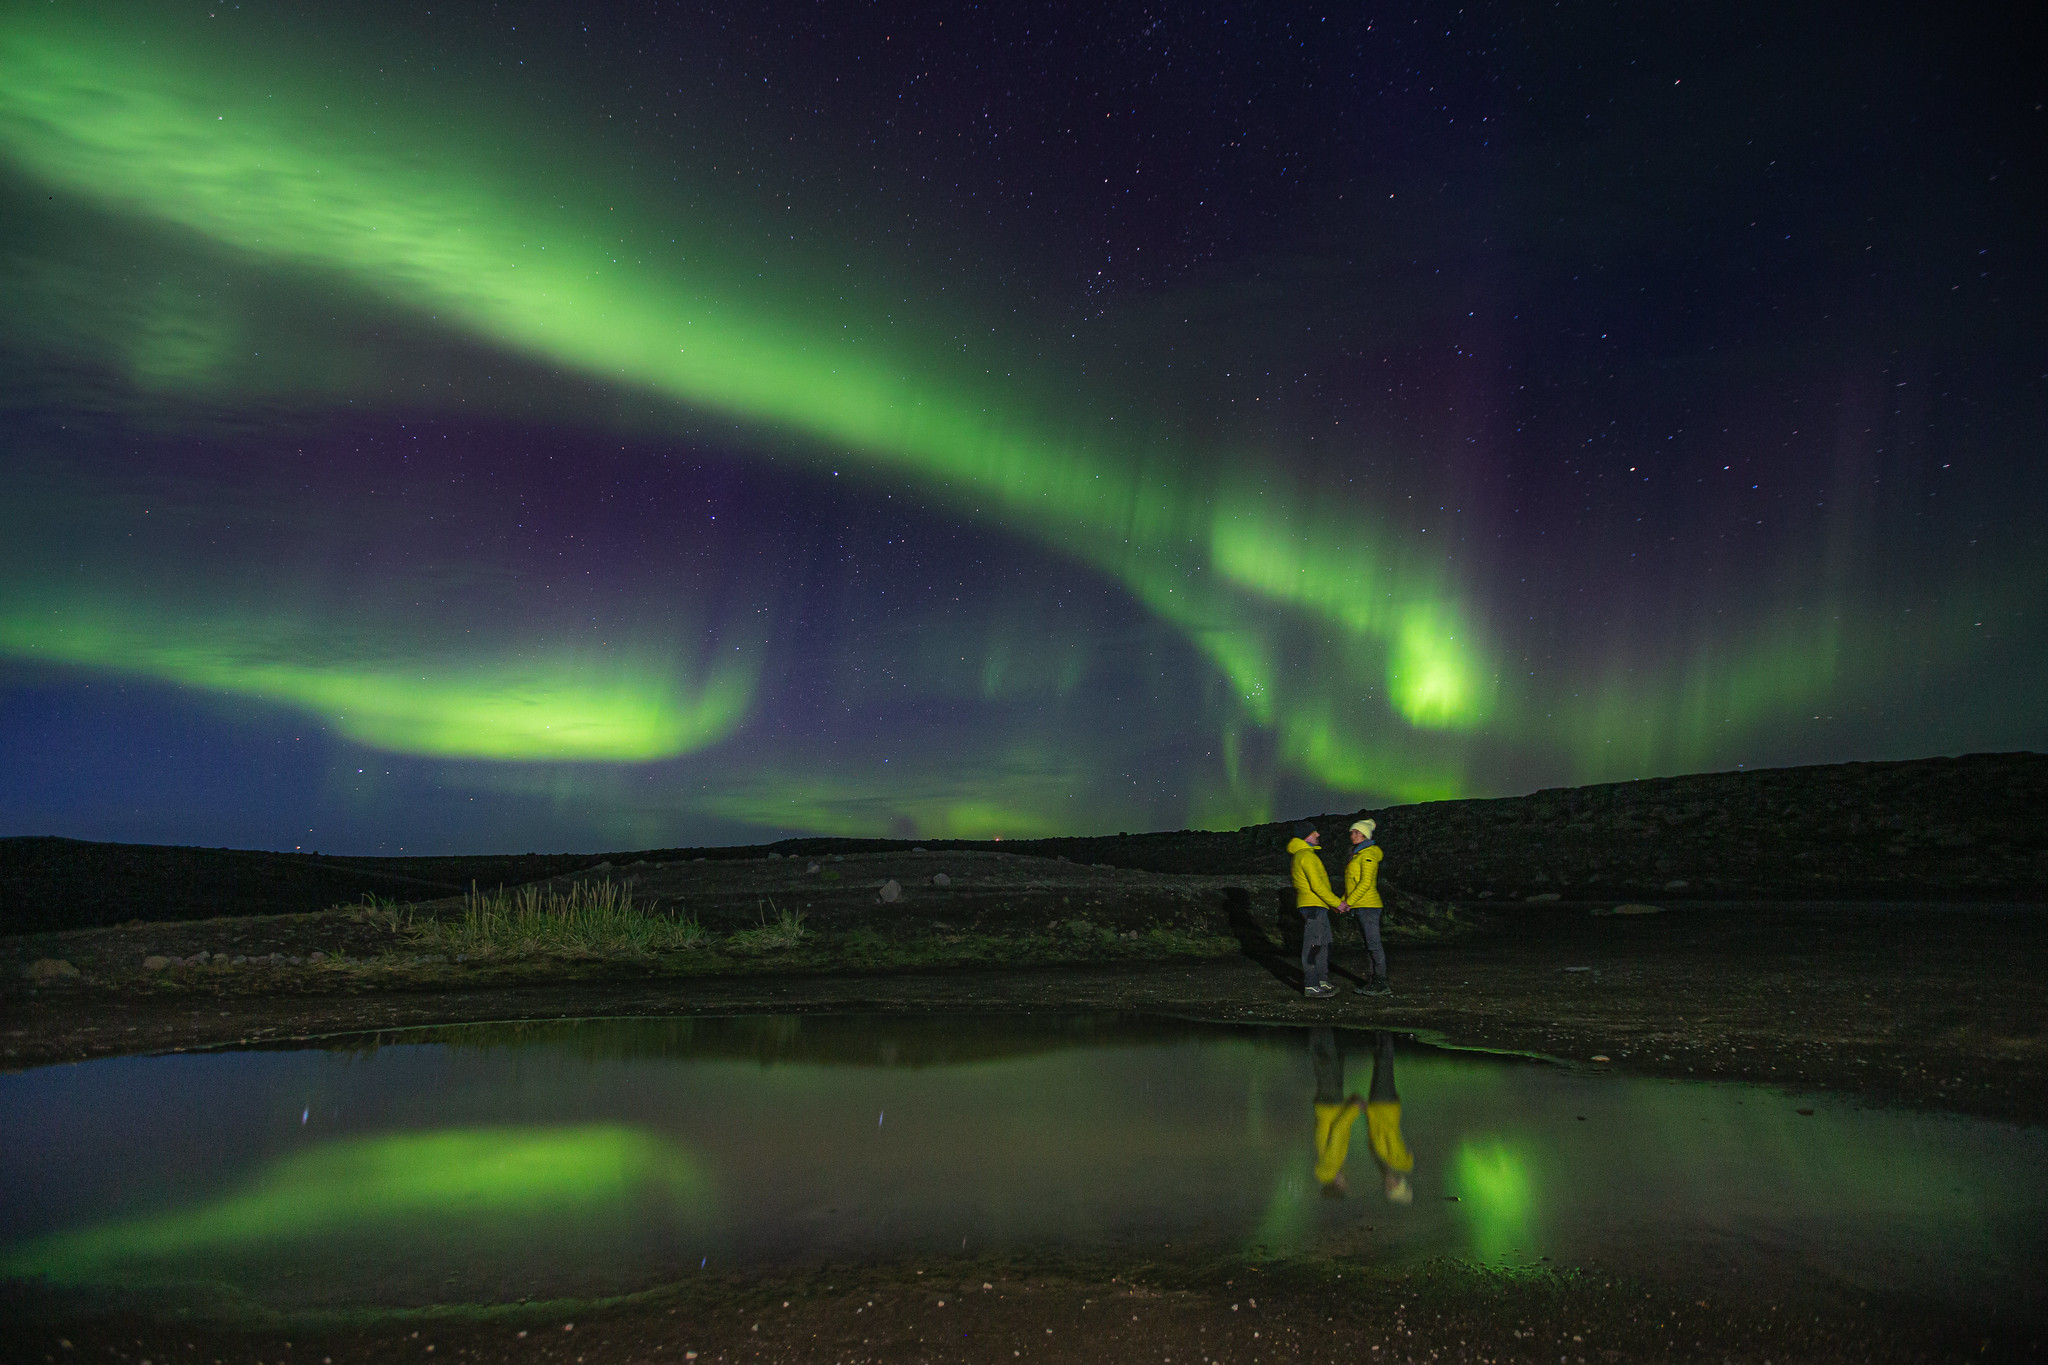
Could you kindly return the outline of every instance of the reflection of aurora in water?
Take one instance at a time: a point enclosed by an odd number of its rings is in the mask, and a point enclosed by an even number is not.
[[[1532,1220],[1533,1191],[1531,1175],[1521,1154],[1497,1141],[1462,1143],[1453,1157],[1451,1188],[1461,1191],[1459,1199],[1471,1207],[1464,1210],[1471,1223],[1474,1252],[1483,1258],[1499,1257],[1538,1244]]]
[[[187,1262],[225,1253],[251,1254],[288,1244],[380,1235],[395,1243],[489,1237],[505,1222],[619,1220],[632,1202],[648,1200],[697,1214],[707,1196],[704,1179],[683,1152],[649,1134],[606,1125],[586,1128],[451,1130],[349,1140],[320,1146],[274,1163],[246,1188],[209,1204],[46,1237],[17,1250],[4,1264],[5,1274],[74,1283],[119,1282],[126,1268]]]
[[[1501,1266],[1633,1258],[1648,1266],[1734,1250],[1765,1274],[1835,1276],[1864,1288],[2041,1307],[2038,1226],[2048,1207],[2048,1138],[1970,1119],[1829,1107],[1803,1117],[1795,1100],[1750,1087],[1592,1079],[1527,1063],[1404,1047],[1396,1056],[1416,1202],[1386,1202],[1361,1134],[1350,1152],[1351,1197],[1325,1198],[1311,1173],[1314,1080],[1303,1034],[1084,1019],[906,1021],[790,1018],[455,1027],[360,1051],[195,1055],[88,1064],[0,1078],[0,1137],[14,1156],[0,1216],[11,1274],[147,1289],[205,1281],[278,1305],[616,1293],[713,1267],[966,1251],[1153,1248],[1162,1237],[1191,1256],[1325,1254],[1377,1263],[1450,1253]],[[1371,1040],[1348,1035],[1347,1089],[1365,1089]]]
[[[764,148],[768,114],[729,89],[615,118],[617,89],[707,84],[717,63],[639,68],[499,61],[500,33],[437,17],[419,63],[393,61],[385,28],[351,11],[209,21],[78,4],[0,14],[0,187],[13,211],[0,280],[0,396],[15,413],[0,526],[0,682],[50,705],[15,722],[78,770],[80,748],[203,731],[143,768],[179,793],[142,809],[207,810],[178,786],[193,769],[227,771],[207,813],[248,842],[426,846],[675,844],[770,829],[973,836],[1242,823],[1284,811],[1749,763],[2006,746],[2038,732],[2039,704],[1982,663],[2039,653],[2034,635],[1995,644],[1987,622],[2020,621],[2039,545],[1985,530],[1981,513],[2028,505],[2031,486],[1934,453],[1979,438],[1885,427],[1898,380],[1876,363],[1811,381],[1845,415],[1819,435],[1778,367],[1800,341],[1756,343],[1751,315],[1700,353],[1657,353],[1651,318],[1626,345],[1646,368],[1618,378],[1608,345],[1557,360],[1528,300],[1469,260],[1416,261],[1438,225],[1349,214],[1393,170],[1311,155],[1329,214],[1281,240],[1071,305],[1069,265],[1033,257],[1031,229],[987,232],[982,202],[946,201],[938,177],[876,165],[871,138],[816,127]],[[121,826],[77,780],[78,833],[197,838],[172,812]],[[847,76],[852,127],[901,96]],[[1949,531],[2001,570],[1974,578]],[[1925,545],[1923,573],[1895,573],[1897,554]],[[1678,254],[1662,212],[1642,240]],[[85,761],[134,782],[137,762]]]

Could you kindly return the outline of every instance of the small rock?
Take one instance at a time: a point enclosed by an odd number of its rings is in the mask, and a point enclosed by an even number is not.
[[[32,980],[43,982],[80,977],[80,971],[66,959],[40,958],[24,967],[24,974]]]
[[[286,964],[295,966],[304,964],[301,956],[297,955],[292,955],[286,958]]]
[[[1665,913],[1662,907],[1638,903],[1626,903],[1609,909],[1596,909],[1591,913],[1597,916],[1625,916],[1658,914]]]
[[[1667,891],[1671,891],[1682,890],[1688,888],[1689,882],[1683,879],[1668,881],[1662,888]]]
[[[161,955],[150,955],[144,959],[142,965],[144,970],[150,972],[162,971],[169,966],[169,959]]]
[[[911,851],[914,853],[923,853],[927,852],[926,848],[914,846]]]
[[[893,903],[900,899],[902,892],[902,886],[893,878],[885,881],[878,890],[878,897],[882,903]]]
[[[206,965],[211,959],[210,951],[202,949],[187,960],[194,965]]]
[[[242,965],[246,964],[248,960],[245,955],[237,955],[232,958],[231,965]]]
[[[817,874],[820,870],[820,865],[815,862],[810,862],[806,868],[806,872],[810,874]]]
[[[599,872],[604,872],[612,870],[613,865],[609,860],[605,860],[596,865],[592,870]]]
[[[1598,1063],[1606,1063],[1610,1061],[1609,1057],[1603,1054],[1596,1054],[1591,1057],[1591,1061]]]
[[[1561,900],[1561,893],[1551,892],[1545,892],[1528,896],[1524,900],[1529,903],[1554,902]]]
[[[780,853],[775,851],[770,851],[767,856],[771,860],[779,860],[784,856]]]
[[[320,963],[327,960],[327,955],[322,951],[317,950],[307,955],[307,961],[313,963]]]
[[[931,880],[933,885],[941,887],[946,887],[951,885],[951,879],[949,875],[943,872],[934,875]]]

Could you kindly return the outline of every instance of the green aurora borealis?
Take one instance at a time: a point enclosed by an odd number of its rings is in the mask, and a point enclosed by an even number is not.
[[[708,18],[574,48],[562,18],[343,20],[302,9],[120,11],[66,4],[0,10],[0,192],[6,195],[9,504],[0,515],[6,753],[39,772],[71,745],[70,777],[7,803],[13,831],[375,849],[670,844],[787,830],[975,836],[1239,823],[1297,812],[1681,771],[2038,744],[2043,703],[2005,680],[2039,662],[2040,490],[2041,387],[1997,339],[2034,285],[1980,213],[1965,285],[1895,283],[1884,271],[1961,241],[1934,211],[1851,244],[1859,202],[1830,215],[1759,170],[1725,173],[1731,214],[1803,212],[1825,258],[1756,266],[1755,294],[1648,308],[1621,276],[1691,300],[1730,268],[1715,220],[1673,233],[1650,206],[1606,203],[1600,241],[1553,233],[1531,167],[1558,144],[1539,99],[1437,177],[1438,141],[1386,94],[1329,98],[1395,152],[1374,163],[1334,133],[1305,134],[1308,189],[1196,177],[1166,193],[1219,214],[1202,246],[1106,289],[1069,258],[1079,230],[1038,233],[1023,213],[1101,214],[1082,178],[1000,177],[1013,225],[935,147],[967,84],[927,105],[932,162],[883,165],[902,92],[850,16],[842,50],[740,87]],[[1047,140],[1078,115],[1050,90],[1008,106]],[[1164,207],[1126,227],[1133,254],[1175,239]],[[1737,130],[1801,144],[1808,110],[1787,94],[1784,122]],[[1489,60],[1445,53],[1444,88],[1477,86]],[[1355,27],[1317,62],[1354,65],[1376,40]],[[829,59],[840,117],[804,108]],[[1719,99],[1733,107],[1748,58],[1723,54]],[[1173,165],[1155,121],[1132,155]],[[1588,318],[1635,335],[1622,349],[1596,344]],[[1824,262],[1876,260],[1875,285]],[[1654,123],[1624,160],[1655,160]],[[1560,342],[1530,321],[1554,304]]]

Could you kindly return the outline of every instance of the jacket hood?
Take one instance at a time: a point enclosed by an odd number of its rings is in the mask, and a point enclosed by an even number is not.
[[[1290,839],[1286,850],[1292,855],[1313,847],[1304,840],[1298,837]]]

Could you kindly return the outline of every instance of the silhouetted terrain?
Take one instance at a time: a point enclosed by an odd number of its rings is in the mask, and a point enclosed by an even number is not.
[[[1719,773],[1542,791],[1521,797],[1431,803],[1320,816],[1333,872],[1343,862],[1344,827],[1361,813],[1377,817],[1388,877],[1414,894],[1442,899],[1563,899],[2038,900],[2048,884],[2048,756],[2018,753]],[[1014,841],[791,839],[764,846],[462,857],[364,858],[22,838],[0,840],[0,930],[15,933],[126,922],[303,912],[373,896],[404,901],[437,900],[469,885],[516,885],[608,863],[748,859],[929,849],[977,849],[1158,872],[1226,876],[1281,872],[1291,820],[1228,832],[1184,831]]]

